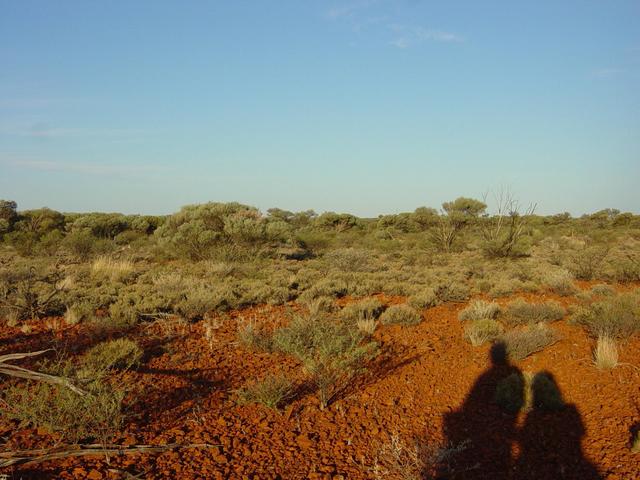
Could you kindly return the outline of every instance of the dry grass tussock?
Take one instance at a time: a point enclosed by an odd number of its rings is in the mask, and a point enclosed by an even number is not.
[[[93,274],[111,279],[113,281],[120,281],[125,279],[134,272],[134,263],[128,260],[117,260],[107,256],[99,256],[91,263],[91,270]]]
[[[618,364],[618,351],[616,342],[611,336],[603,335],[598,337],[593,353],[593,361],[596,367],[603,370],[607,370],[615,368]]]

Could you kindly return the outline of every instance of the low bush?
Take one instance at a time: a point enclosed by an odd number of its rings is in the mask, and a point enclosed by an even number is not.
[[[350,322],[354,323],[363,320],[376,319],[380,316],[384,309],[384,305],[377,298],[368,298],[348,305],[341,310],[341,317]]]
[[[286,401],[290,399],[293,392],[293,383],[285,376],[281,374],[279,375],[267,375],[262,379],[248,384],[243,388],[235,392],[239,403],[260,403],[272,409],[277,409],[283,406]]]
[[[562,296],[570,296],[576,293],[577,289],[573,282],[573,277],[568,271],[556,271],[547,274],[544,278],[544,284],[553,292]]]
[[[305,317],[298,316],[293,319],[288,326],[280,329],[274,334],[274,344],[277,349],[285,353],[292,355],[301,361],[305,370],[310,376],[318,391],[321,408],[325,408],[333,398],[340,393],[363,368],[366,361],[377,354],[377,344],[366,340],[364,335],[356,329],[341,322],[335,322],[326,317],[309,316]]]
[[[386,325],[393,324],[408,325],[410,326],[419,324],[423,319],[420,313],[408,305],[404,304],[390,306],[380,317],[381,322]]]
[[[464,302],[470,297],[470,288],[465,283],[459,282],[452,282],[439,285],[435,290],[437,299],[441,302]]]
[[[466,308],[459,313],[458,317],[460,321],[487,319],[495,319],[500,312],[500,308],[498,304],[494,302],[489,302],[482,300],[475,300],[469,304]]]
[[[44,429],[59,436],[61,442],[75,443],[91,440],[106,444],[120,428],[125,418],[123,403],[126,393],[126,387],[121,384],[117,384],[107,377],[108,369],[117,365],[125,366],[131,363],[131,349],[127,349],[128,354],[123,356],[119,348],[113,348],[113,342],[106,342],[103,346],[88,352],[78,366],[65,359],[54,362],[41,362],[40,371],[67,378],[86,393],[80,394],[62,385],[54,385],[42,382],[16,382],[3,389],[0,409],[6,417],[17,420],[22,424]]]
[[[566,312],[558,302],[549,301],[542,303],[529,303],[519,297],[508,304],[503,318],[502,319],[506,324],[515,326],[516,325],[533,324],[541,322],[550,322],[562,319]]]
[[[473,320],[465,327],[464,334],[465,338],[474,346],[479,346],[487,342],[490,342],[499,338],[503,331],[502,326],[495,320],[488,318]]]
[[[584,326],[593,337],[608,337],[614,339],[626,338],[640,330],[640,295],[636,292],[632,293],[625,293],[612,297],[602,301],[592,303],[590,306],[578,308],[572,317],[573,322]]]
[[[250,349],[257,351],[263,351],[268,352],[273,349],[273,337],[271,333],[267,331],[264,326],[260,326],[253,320],[240,319],[242,320],[238,323],[238,329],[236,337],[241,344]]]
[[[522,329],[511,330],[502,335],[500,339],[504,344],[506,349],[507,355],[511,360],[519,361],[557,342],[559,338],[557,333],[545,324],[538,324],[529,326]]]
[[[606,297],[614,296],[616,293],[615,289],[611,286],[607,284],[598,284],[591,287],[591,293],[594,295]]]
[[[411,307],[418,309],[422,309],[431,307],[437,305],[438,301],[435,291],[431,288],[426,287],[422,289],[408,297],[408,302]]]
[[[125,260],[119,260],[106,256],[99,256],[91,263],[91,270],[93,274],[99,277],[107,278],[113,281],[124,281],[133,275],[134,271],[134,265],[131,261]]]
[[[125,370],[130,368],[139,363],[143,353],[142,349],[133,341],[125,338],[120,339],[105,341],[93,347],[87,351],[83,358],[82,366],[79,370],[81,377],[102,377],[111,369]]]

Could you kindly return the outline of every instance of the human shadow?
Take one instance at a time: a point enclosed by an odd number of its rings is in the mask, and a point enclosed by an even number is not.
[[[537,373],[531,381],[532,401],[532,408],[528,413],[524,424],[520,430],[518,438],[521,448],[521,453],[514,468],[514,478],[526,480],[561,479],[597,480],[602,478],[595,466],[584,457],[581,446],[581,440],[586,431],[579,412],[575,405],[564,403],[560,390],[552,374],[546,371]]]
[[[478,377],[459,409],[445,415],[443,423],[445,438],[445,448],[458,450],[464,449],[463,453],[455,456],[455,468],[448,462],[441,462],[437,470],[437,479],[457,479],[480,478],[504,479],[509,478],[512,467],[511,456],[512,444],[516,435],[516,419],[523,400],[523,392],[515,392],[514,398],[520,403],[508,412],[502,411],[494,401],[498,381],[513,375],[522,379],[522,372],[516,367],[508,362],[505,344],[497,341],[490,350],[491,366]],[[517,385],[524,385],[521,380]]]

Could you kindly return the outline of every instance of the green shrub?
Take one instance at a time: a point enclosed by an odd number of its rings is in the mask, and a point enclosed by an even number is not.
[[[557,342],[559,338],[556,332],[545,324],[527,326],[523,329],[512,330],[507,332],[500,337],[500,341],[504,343],[508,357],[512,360],[519,361]]]
[[[616,290],[611,286],[607,284],[598,284],[591,287],[591,293],[595,295],[600,296],[608,297],[616,295]]]
[[[557,302],[549,301],[542,303],[529,303],[521,298],[517,298],[508,304],[505,313],[503,320],[506,324],[514,326],[516,325],[535,324],[541,322],[550,322],[562,319],[567,312]]]
[[[409,296],[408,301],[409,305],[417,309],[422,309],[431,307],[437,305],[438,301],[435,291],[431,288],[426,287],[413,294],[414,295]]]
[[[335,303],[334,298],[327,296],[321,296],[306,302],[306,305],[309,311],[310,315],[320,315],[324,313],[329,313],[334,312],[337,308]]]
[[[380,317],[381,322],[386,325],[392,324],[407,325],[417,325],[423,320],[422,315],[410,306],[405,304],[390,306]]]
[[[271,333],[267,331],[264,325],[259,325],[253,320],[248,320],[242,319],[238,324],[237,339],[242,345],[256,351],[263,351],[268,352],[273,349],[273,337]]]
[[[348,305],[341,310],[341,317],[350,322],[354,323],[360,320],[377,319],[383,311],[384,306],[377,298],[368,298]]]
[[[585,327],[593,337],[608,337],[614,339],[626,338],[640,330],[640,295],[636,292],[632,293],[625,293],[594,303],[587,307],[582,307],[577,310],[572,317],[572,321]]]
[[[106,377],[107,369],[119,361],[116,355],[93,354],[89,353],[83,358],[91,359],[88,363],[84,361],[76,366],[66,359],[54,363],[42,362],[40,371],[67,378],[86,393],[82,395],[64,386],[32,381],[24,382],[16,382],[3,389],[0,409],[7,418],[18,420],[22,424],[44,429],[59,435],[61,441],[71,443],[89,440],[95,440],[101,443],[108,443],[111,438],[122,426],[125,416],[122,405],[127,389],[121,384],[117,385]]]
[[[437,297],[440,302],[464,302],[470,297],[470,288],[465,284],[461,282],[452,282],[450,283],[445,283],[438,286],[435,291]]]
[[[243,388],[235,392],[240,403],[260,403],[270,408],[275,409],[282,407],[284,403],[291,398],[293,391],[293,385],[291,381],[283,375],[267,375],[262,379],[248,384]]]
[[[544,279],[545,285],[553,292],[562,296],[569,296],[576,293],[577,289],[573,282],[573,278],[569,272],[565,271],[556,271],[547,274]]]
[[[466,308],[459,313],[458,318],[462,321],[470,320],[491,319],[496,318],[500,311],[500,308],[498,304],[494,302],[489,302],[482,300],[475,300],[469,304]]]
[[[350,248],[338,249],[326,253],[324,257],[328,264],[335,268],[344,272],[369,272],[374,270],[370,264],[371,252],[365,250]]]
[[[134,341],[124,338],[106,341],[93,347],[87,351],[83,358],[82,367],[79,371],[86,377],[87,375],[96,376],[102,376],[112,369],[126,370],[139,363],[142,357],[143,353],[141,349]]]
[[[276,331],[274,338],[274,344],[277,349],[283,352],[294,356],[301,361],[305,369],[318,389],[321,408],[325,408],[334,397],[338,394],[348,385],[352,378],[362,370],[365,362],[377,353],[377,343],[365,340],[365,335],[354,328],[339,322],[334,322],[324,317],[306,316],[308,317],[295,317],[288,326]]]
[[[502,326],[497,321],[488,318],[472,320],[465,328],[465,337],[474,347],[498,339],[503,332]]]

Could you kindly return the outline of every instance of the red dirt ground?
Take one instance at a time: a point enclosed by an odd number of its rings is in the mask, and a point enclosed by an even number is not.
[[[283,371],[302,384],[305,379],[297,362],[282,355],[248,351],[235,341],[237,316],[250,316],[269,323],[283,318],[284,307],[251,308],[223,318],[211,345],[205,340],[203,321],[190,325],[187,334],[169,339],[158,325],[132,333],[148,354],[142,367],[120,375],[135,387],[132,419],[114,442],[128,444],[206,443],[220,446],[208,449],[182,449],[159,454],[119,456],[107,463],[103,457],[51,461],[34,466],[4,469],[9,478],[107,479],[124,478],[122,471],[148,479],[375,479],[375,466],[382,446],[395,434],[404,439],[418,438],[432,445],[469,438],[472,443],[459,455],[458,474],[442,478],[556,478],[560,467],[564,478],[587,479],[590,466],[598,469],[602,479],[639,479],[640,454],[630,453],[631,432],[640,422],[640,339],[636,337],[621,345],[620,366],[610,371],[600,371],[591,364],[592,341],[581,328],[562,321],[554,324],[563,340],[517,364],[520,370],[534,373],[545,369],[552,373],[570,407],[560,412],[523,414],[513,420],[492,402],[495,383],[515,367],[491,367],[488,346],[473,347],[463,340],[463,326],[456,316],[466,304],[447,304],[424,311],[425,321],[415,327],[381,326],[374,336],[383,351],[365,375],[325,410],[320,410],[314,393],[304,389],[282,413],[257,405],[235,405],[232,391],[267,373]],[[0,329],[0,353],[27,351],[49,346],[66,347],[79,352],[90,344],[90,337],[77,326],[55,332],[36,325],[28,336],[8,326]],[[32,430],[15,430],[15,423],[0,423],[0,437],[4,437],[2,450],[51,446],[53,438]],[[550,295],[522,295],[529,300],[556,300],[565,305],[576,300]],[[387,303],[399,303],[401,298],[379,296]],[[510,456],[523,456],[511,466],[505,466]]]

